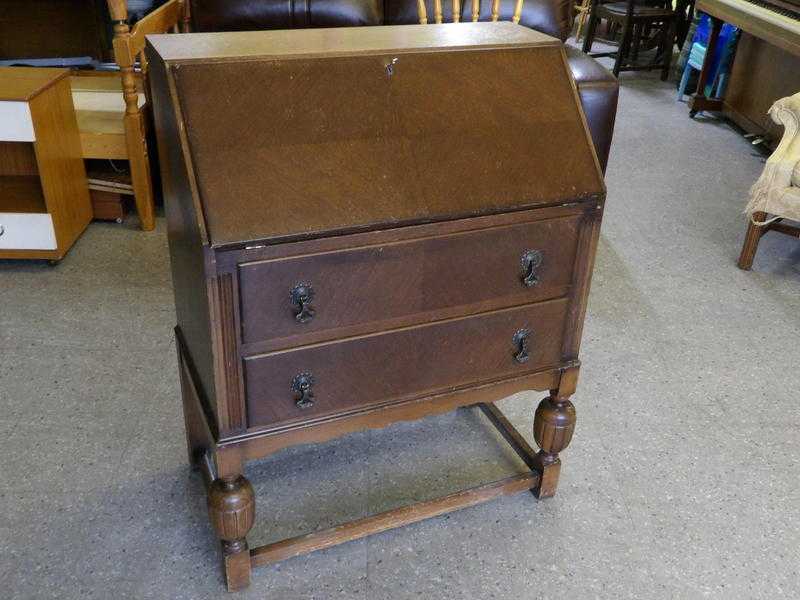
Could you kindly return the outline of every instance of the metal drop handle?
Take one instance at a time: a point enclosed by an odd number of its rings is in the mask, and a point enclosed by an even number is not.
[[[299,283],[290,291],[290,299],[292,303],[297,309],[295,316],[295,320],[299,323],[305,323],[311,321],[315,315],[315,309],[311,304],[315,295],[313,287],[310,283]]]
[[[514,356],[514,360],[519,364],[525,364],[529,359],[529,340],[532,332],[528,329],[519,329],[513,336],[512,341],[515,349]]]
[[[291,386],[292,390],[300,395],[300,397],[295,399],[296,406],[301,409],[305,409],[314,406],[314,396],[312,388],[315,382],[315,380],[312,374],[307,372],[304,372],[297,375],[293,378]]]
[[[527,287],[532,287],[538,284],[539,282],[537,271],[543,262],[543,255],[541,251],[537,250],[527,250],[522,254],[521,262],[523,274],[522,279],[523,284]]]
[[[0,225],[0,236],[2,236],[5,232],[5,228],[1,223]]]

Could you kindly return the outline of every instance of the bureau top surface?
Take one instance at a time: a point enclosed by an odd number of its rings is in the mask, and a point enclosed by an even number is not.
[[[549,204],[598,198],[605,190],[560,43],[547,36],[510,23],[460,24],[217,34],[150,38],[152,59],[166,59],[176,119],[184,121],[180,137],[168,143],[182,144],[210,245],[219,247],[263,241],[271,243],[519,210]]]
[[[68,69],[18,67],[0,67],[0,101],[27,101],[68,74]]]
[[[283,58],[322,55],[328,56],[397,51],[442,50],[481,47],[509,47],[517,45],[559,45],[559,40],[534,30],[508,22],[481,22],[457,24],[322,28],[266,31],[197,33],[177,36],[170,34],[148,36],[148,41],[165,61],[206,61],[251,58]]]

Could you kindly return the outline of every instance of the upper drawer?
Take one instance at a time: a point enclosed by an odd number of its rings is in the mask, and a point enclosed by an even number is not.
[[[240,269],[240,289],[242,336],[244,344],[263,341],[257,350],[265,351],[468,314],[538,301],[565,295],[571,282],[580,215],[565,217],[357,248],[241,264]]]

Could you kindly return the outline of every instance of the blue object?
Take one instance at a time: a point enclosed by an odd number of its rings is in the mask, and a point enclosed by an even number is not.
[[[712,59],[709,76],[704,92],[706,96],[721,97],[724,92],[735,46],[738,39],[738,28],[728,24],[723,24],[719,36],[714,57]],[[702,15],[696,29],[689,57],[685,66],[678,91],[678,101],[683,98],[692,69],[701,71],[705,59],[710,31],[710,18],[706,15]]]

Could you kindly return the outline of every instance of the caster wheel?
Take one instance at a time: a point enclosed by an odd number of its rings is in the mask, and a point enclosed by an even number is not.
[[[49,259],[47,262],[49,266],[54,267],[59,265],[61,261],[60,259]]]
[[[124,221],[125,220],[121,217],[119,217],[115,219],[115,222],[118,224],[122,224]]]
[[[698,111],[692,110],[691,112],[690,110],[689,117],[690,119],[694,119],[698,113]]]

